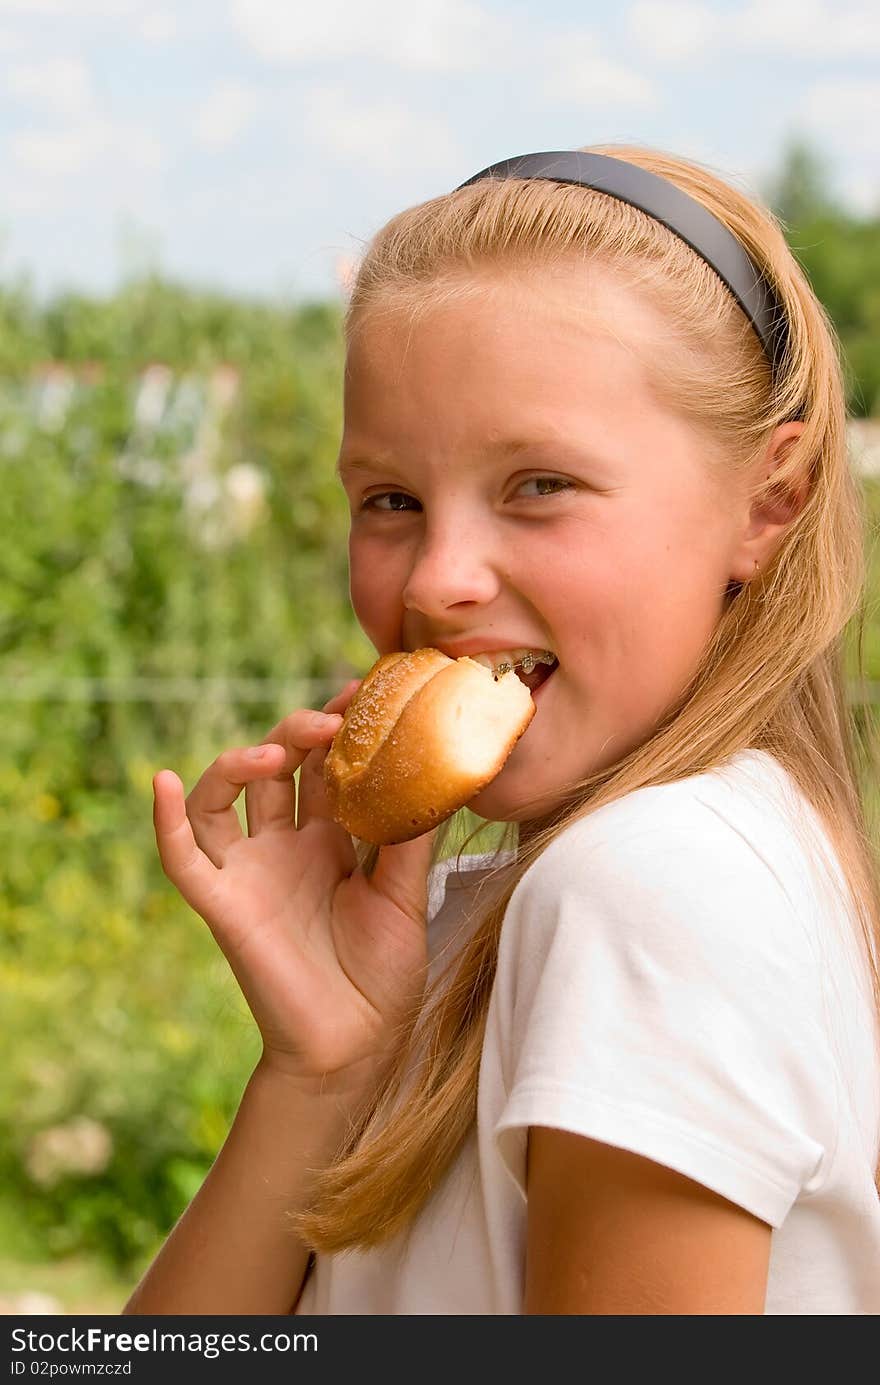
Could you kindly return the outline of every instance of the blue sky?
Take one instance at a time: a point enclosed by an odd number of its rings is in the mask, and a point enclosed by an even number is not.
[[[42,296],[67,286],[109,292],[125,273],[154,264],[178,279],[261,295],[288,298],[336,293],[339,273],[375,229],[393,212],[453,187],[490,162],[516,153],[608,141],[639,141],[695,158],[759,193],[792,135],[808,136],[832,163],[834,193],[860,212],[880,211],[880,4],[863,0],[638,0],[613,6],[588,0],[320,0],[0,0],[1,280],[25,271]]]

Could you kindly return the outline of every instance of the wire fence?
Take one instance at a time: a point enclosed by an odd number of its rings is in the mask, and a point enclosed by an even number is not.
[[[341,690],[347,679],[336,680],[291,677],[285,680],[218,677],[114,677],[100,678],[71,676],[66,678],[32,677],[0,678],[0,701],[23,702],[163,702],[240,704],[247,703],[269,703],[281,699],[304,700],[309,703],[328,700]],[[352,672],[347,678],[358,676]]]
[[[128,677],[93,678],[72,676],[67,678],[33,676],[0,678],[0,702],[163,702],[241,704],[250,703],[270,703],[283,699],[302,705],[312,705],[327,701],[337,693],[348,679],[359,676],[353,672],[337,680],[292,677],[288,679],[240,679],[225,677],[154,677],[150,678]],[[866,682],[861,688],[854,684],[847,690],[851,705],[880,705],[880,682]]]

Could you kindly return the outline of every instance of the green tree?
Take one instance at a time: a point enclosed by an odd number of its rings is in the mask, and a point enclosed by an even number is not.
[[[797,138],[787,145],[778,171],[766,192],[767,200],[782,220],[788,241],[828,313],[841,340],[847,384],[848,407],[856,417],[880,413],[880,218],[859,216],[843,207],[835,198],[828,160],[806,142]]]
[[[809,142],[799,136],[789,137],[780,158],[780,165],[764,193],[774,211],[786,226],[795,228],[814,220],[840,211],[832,192],[830,161]]]

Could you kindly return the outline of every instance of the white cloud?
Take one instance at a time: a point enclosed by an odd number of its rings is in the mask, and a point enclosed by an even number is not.
[[[78,129],[46,131],[32,130],[18,131],[11,136],[8,145],[13,161],[25,175],[55,178],[82,172],[104,153],[108,146],[108,129],[101,121],[86,124]]]
[[[842,4],[827,0],[750,0],[741,12],[728,18],[727,41],[736,41],[737,30],[741,30],[743,47],[772,51],[791,57],[818,58],[824,61],[835,58],[864,57],[880,53],[880,13],[875,0],[843,0]]]
[[[153,134],[143,126],[119,124],[96,116],[71,129],[17,131],[9,138],[8,147],[11,157],[25,176],[55,179],[81,174],[104,162],[110,170],[126,170],[133,173],[158,171],[164,163],[163,147]],[[36,190],[41,206],[44,201],[40,192]]]
[[[821,59],[864,58],[880,54],[880,7],[872,0],[750,0],[735,9],[718,10],[700,0],[638,0],[627,10],[627,30],[640,46],[661,61],[684,64],[700,58],[738,52],[790,59]]]
[[[128,17],[137,7],[137,0],[0,0],[0,13],[18,14],[27,17],[40,15],[79,19],[86,18],[113,18]]]
[[[566,28],[517,10],[497,15],[473,0],[376,0],[370,6],[350,0],[328,0],[316,6],[279,6],[275,0],[231,0],[231,23],[264,61],[292,65],[358,59],[397,67],[411,72],[458,73],[495,70],[513,80],[521,73],[538,88],[546,104],[569,103],[591,107],[601,104],[645,106],[655,100],[652,83],[632,67],[604,54],[600,43],[589,27]]]
[[[450,133],[445,119],[424,115],[402,104],[387,100],[368,103],[353,101],[341,86],[331,84],[312,87],[305,95],[303,132],[309,142],[341,161],[360,164],[367,169],[383,174],[410,173],[415,163],[421,168],[450,174],[462,165],[463,155]]]
[[[630,34],[655,57],[668,62],[683,62],[699,56],[715,44],[724,24],[724,17],[696,0],[639,0],[628,12],[627,21]]]
[[[149,43],[159,44],[167,42],[177,34],[178,28],[178,20],[170,11],[155,11],[151,10],[143,16],[138,25],[139,36]]]
[[[467,71],[503,59],[513,22],[490,12],[471,0],[376,0],[367,5],[356,0],[325,0],[319,4],[280,4],[275,0],[230,0],[230,21],[256,53],[266,61],[289,64],[360,57],[419,71]]]
[[[230,18],[245,40],[264,61],[290,65],[343,61],[349,58],[400,67],[410,72],[499,72],[514,82],[519,76],[541,92],[546,105],[563,101],[594,108],[601,104],[647,105],[654,97],[653,85],[635,69],[604,54],[596,35],[589,28],[561,28],[520,10],[501,15],[485,9],[475,0],[376,0],[369,6],[350,0],[328,0],[316,7],[280,6],[273,0],[231,0]]]
[[[176,35],[179,28],[179,17],[169,9],[159,9],[149,0],[0,0],[0,15],[17,16],[24,19],[55,18],[61,20],[120,20],[128,22],[129,30],[148,43],[164,43]],[[183,17],[201,23],[212,14],[205,8],[212,0],[186,0]]]
[[[152,228],[171,226],[179,210],[170,204],[164,179],[165,161],[163,148],[151,131],[138,126],[112,127],[97,125],[69,133],[26,132],[14,138],[7,147],[7,163],[12,169],[4,195],[4,210],[16,232],[21,254],[41,274],[51,261],[56,276],[60,265],[63,279],[81,283],[85,264],[92,264],[105,274],[113,246],[104,244],[121,218]],[[28,241],[29,234],[44,235],[43,228],[55,224],[55,238],[72,242],[64,253],[53,247],[36,260]],[[72,235],[58,236],[58,228],[68,225],[86,228],[84,241],[74,241]]]
[[[6,80],[7,90],[18,99],[35,105],[43,112],[75,119],[94,111],[94,96],[90,73],[81,59],[74,57],[56,57],[10,68]]]
[[[197,109],[194,121],[193,131],[196,142],[209,148],[222,149],[230,147],[252,122],[258,108],[258,94],[255,88],[237,82],[224,82],[217,86]]]
[[[32,107],[39,123],[31,116],[7,135],[4,154],[17,175],[10,179],[5,201],[12,213],[54,211],[67,205],[73,194],[72,180],[92,175],[107,187],[109,197],[128,198],[147,179],[154,179],[166,162],[162,144],[147,124],[110,116],[101,111],[88,67],[79,57],[57,56],[9,67],[6,89],[20,104]],[[76,201],[83,206],[87,196],[82,186],[76,188]]]
[[[880,158],[877,141],[877,113],[880,108],[880,80],[874,79],[821,80],[806,91],[802,109],[804,122],[814,134],[821,137],[827,146],[836,147],[842,153],[860,152],[874,155],[880,175]]]
[[[554,103],[563,102],[590,107],[614,105],[643,106],[653,104],[656,98],[653,84],[633,69],[603,55],[600,44],[589,32],[576,30],[550,37],[534,51],[539,55],[534,69],[546,74],[541,84],[545,97]]]

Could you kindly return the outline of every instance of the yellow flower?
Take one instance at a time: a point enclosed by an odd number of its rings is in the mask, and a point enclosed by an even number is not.
[[[166,1021],[159,1026],[158,1033],[159,1040],[167,1052],[174,1054],[182,1054],[190,1052],[195,1044],[191,1032],[183,1026],[172,1021]]]

